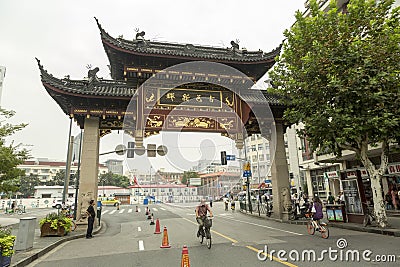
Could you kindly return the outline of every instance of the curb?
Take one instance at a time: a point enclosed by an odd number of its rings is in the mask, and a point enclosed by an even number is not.
[[[396,237],[400,237],[400,230],[396,229],[385,229],[373,228],[367,227],[369,228],[353,226],[353,225],[340,224],[329,222],[328,225],[330,227],[338,228],[356,231],[363,232],[392,236]],[[265,216],[258,216],[258,214],[252,214],[239,210],[241,213],[247,215],[259,218],[263,218],[265,219],[287,224],[306,225],[308,221],[288,221],[280,219],[273,218]]]
[[[61,239],[50,245],[44,248],[32,255],[12,265],[12,267],[21,267],[25,266],[29,264],[35,260],[43,256],[58,246],[65,242],[85,237],[87,235],[84,233],[72,236],[68,236],[65,238]],[[104,222],[101,222],[100,226],[95,230],[92,233],[97,234],[102,228]]]

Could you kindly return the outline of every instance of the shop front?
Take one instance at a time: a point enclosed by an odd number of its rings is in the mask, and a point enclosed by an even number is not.
[[[364,173],[363,169],[349,169],[341,172],[341,179],[344,197],[345,202],[344,207],[346,214],[348,222],[357,223],[363,223],[364,216],[366,209],[366,204],[371,204],[371,194],[370,196],[371,188],[369,179],[366,175],[366,170]],[[368,195],[368,201],[366,200]],[[363,174],[364,177],[362,177],[362,172]]]

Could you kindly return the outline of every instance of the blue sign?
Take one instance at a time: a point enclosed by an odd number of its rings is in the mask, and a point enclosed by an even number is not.
[[[226,155],[226,160],[230,160],[234,161],[235,159],[235,155]]]
[[[251,171],[249,171],[245,170],[243,173],[243,177],[251,177],[252,175]]]
[[[268,183],[272,183],[272,181],[267,179],[263,182]]]

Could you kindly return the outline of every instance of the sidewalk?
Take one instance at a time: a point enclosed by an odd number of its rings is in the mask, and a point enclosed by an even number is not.
[[[382,229],[378,227],[374,226],[369,226],[365,227],[361,224],[353,223],[332,222],[328,222],[328,226],[357,231],[363,232],[367,232],[372,233],[400,237],[400,216],[397,214],[388,213],[388,222],[390,226],[389,228]],[[304,219],[294,220],[285,221],[280,219],[273,218],[273,214],[271,217],[268,217],[263,213],[259,216],[257,211],[251,214],[243,210],[239,209],[239,211],[243,213],[248,215],[267,219],[268,220],[272,220],[284,223],[304,225],[308,222]],[[324,212],[324,218],[326,222],[328,221],[326,218],[326,212]]]
[[[25,251],[16,251],[11,259],[11,266],[20,267],[25,266],[47,253],[59,245],[67,241],[73,240],[79,238],[84,238],[86,234],[87,225],[78,225],[76,230],[63,237],[54,236],[50,237],[40,237],[40,231],[38,219],[37,220],[37,226],[35,230],[34,240],[32,249]],[[12,226],[12,234],[18,236],[19,219],[15,218],[8,218],[0,217],[0,225],[5,226]],[[103,221],[102,224],[96,228],[93,232],[95,234],[99,232],[102,229]]]

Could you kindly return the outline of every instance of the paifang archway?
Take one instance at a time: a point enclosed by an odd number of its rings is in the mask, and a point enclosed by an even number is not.
[[[282,117],[285,108],[275,96],[270,95],[266,92],[250,89],[252,85],[264,75],[275,63],[274,59],[280,52],[280,47],[268,53],[240,49],[236,43],[231,42],[232,47],[220,48],[183,44],[152,42],[139,35],[132,41],[112,37],[104,30],[96,19],[103,45],[110,62],[111,80],[102,79],[97,77],[98,68],[89,70],[87,80],[73,80],[68,77],[60,79],[49,74],[38,59],[42,83],[47,91],[65,113],[76,121],[84,131],[81,161],[81,169],[77,210],[78,218],[82,218],[90,200],[98,196],[97,184],[100,138],[113,130],[124,130],[133,136],[137,145],[143,144],[143,139],[161,131],[179,131],[216,132],[235,140],[237,148],[242,148],[245,136],[260,133],[275,144],[275,155],[271,168],[274,200],[274,214],[281,219],[290,200],[288,193],[289,181],[283,135],[285,129]],[[271,116],[265,114],[266,108],[271,112]]]

